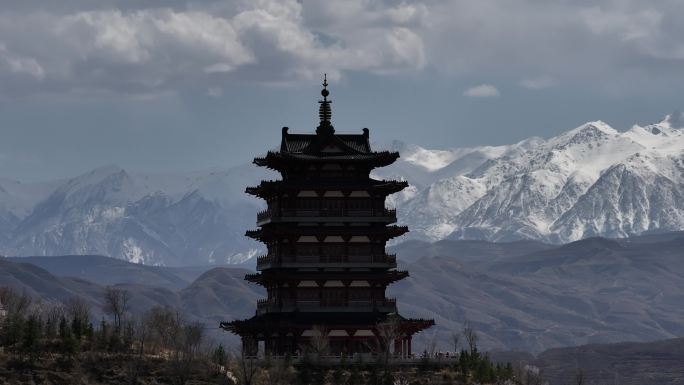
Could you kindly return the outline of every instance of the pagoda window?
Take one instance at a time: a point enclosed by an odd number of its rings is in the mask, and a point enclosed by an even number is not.
[[[318,256],[319,254],[319,249],[318,245],[306,244],[302,244],[304,245],[299,245],[297,248],[297,254],[301,256]]]
[[[332,170],[342,170],[342,168],[339,164],[333,163],[327,163],[322,165],[321,170],[327,170],[325,171]]]
[[[358,330],[352,335],[355,337],[375,337],[375,335],[372,330],[364,329],[360,329],[362,330]]]
[[[346,300],[345,295],[345,289],[335,288],[333,289],[324,289],[322,292],[322,297],[323,301],[322,305],[327,306],[341,306],[345,305]]]
[[[304,287],[309,288],[317,288],[318,286],[318,284],[314,281],[307,280],[303,280],[302,282],[301,280],[297,286],[300,288]]]
[[[368,215],[368,216],[372,215],[372,205],[370,200],[366,199],[361,199],[355,198],[357,199],[351,199],[347,201],[347,207],[349,211],[353,211],[355,215],[363,216]]]
[[[301,190],[297,195],[297,197],[302,197],[317,198],[318,196],[318,195],[315,191],[309,190]]]
[[[348,291],[349,298],[348,302],[350,306],[365,306],[370,305],[372,301],[371,297],[371,293],[369,289],[359,288],[353,288]]]
[[[321,208],[327,210],[341,210],[344,206],[344,200],[342,199],[324,199],[320,202],[321,204]]]
[[[349,245],[348,250],[349,255],[352,256],[370,256],[372,251],[370,245],[360,245],[356,244],[358,245]]]
[[[345,330],[332,330],[328,333],[328,337],[348,337],[349,335],[347,331]]]
[[[344,245],[326,245],[323,249],[323,255],[327,257],[342,257],[344,254],[344,249],[345,251]]]
[[[319,289],[317,288],[298,288],[296,292],[296,296],[298,300],[309,300],[318,299],[319,297]]]
[[[333,191],[326,191],[323,196],[323,197],[330,198],[332,197],[337,198],[343,198],[344,196],[345,195],[341,191],[335,190],[331,190]]]
[[[371,293],[370,289],[366,288],[350,288],[348,291],[350,300],[363,300],[370,299],[371,295]]]
[[[349,196],[350,198],[369,197],[370,197],[369,193],[366,191],[352,191]]]
[[[344,287],[344,285],[342,281],[338,280],[330,280],[325,282],[323,286],[326,287]]]
[[[352,236],[349,241],[351,243],[369,243],[370,241],[371,240],[367,237],[369,236]]]
[[[313,236],[300,236],[297,242],[300,243],[317,243],[318,241],[317,237]]]
[[[319,200],[317,199],[307,198],[309,199],[296,199],[295,203],[297,211],[298,210],[318,210],[319,206]]]

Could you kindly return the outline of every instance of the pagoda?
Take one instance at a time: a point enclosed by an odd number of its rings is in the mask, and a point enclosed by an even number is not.
[[[331,105],[325,77],[319,109],[320,123],[314,134],[294,134],[284,127],[279,151],[269,151],[266,156],[254,159],[254,164],[280,172],[282,180],[261,182],[257,187],[247,187],[246,192],[267,201],[267,209],[257,214],[257,230],[247,231],[246,235],[267,245],[267,254],[257,258],[257,273],[246,275],[246,280],[263,286],[267,291],[267,299],[258,300],[256,314],[248,319],[221,323],[221,328],[241,336],[244,351],[252,356],[258,354],[261,346],[265,355],[284,355],[299,352],[324,337],[330,354],[372,353],[382,338],[391,338],[395,356],[410,356],[412,335],[435,324],[433,320],[404,318],[398,314],[396,300],[386,297],[387,286],[408,276],[408,272],[397,270],[396,256],[385,253],[386,242],[407,232],[408,227],[393,225],[397,222],[396,211],[385,207],[387,195],[404,190],[408,182],[379,180],[369,177],[372,169],[389,165],[398,159],[399,152],[372,151],[367,127],[359,134],[337,134],[331,122]],[[387,335],[387,325],[394,325],[391,335]]]

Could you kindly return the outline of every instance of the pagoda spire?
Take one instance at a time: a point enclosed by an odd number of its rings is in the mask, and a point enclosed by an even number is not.
[[[334,128],[331,123],[331,119],[332,115],[331,106],[332,101],[327,99],[329,92],[327,89],[328,84],[327,79],[327,74],[324,74],[324,80],[322,84],[324,88],[321,92],[323,99],[319,101],[319,113],[320,123],[317,129],[316,128],[316,133],[320,135],[327,134],[334,134]]]

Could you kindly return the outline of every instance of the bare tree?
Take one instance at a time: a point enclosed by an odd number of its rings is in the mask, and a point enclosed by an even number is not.
[[[324,326],[315,325],[312,330],[312,335],[309,340],[308,349],[312,353],[316,354],[317,358],[321,358],[329,353],[330,346],[329,341],[328,331]]]
[[[454,353],[458,353],[458,348],[460,340],[460,334],[456,332],[452,332],[451,335],[451,340],[453,348]]]
[[[541,385],[545,383],[543,378],[541,369],[535,366],[528,364],[524,364],[523,362],[519,362],[517,367],[515,371],[516,372],[515,376],[520,384],[527,385]]]
[[[45,335],[49,338],[54,338],[57,334],[57,330],[60,320],[64,317],[66,312],[63,303],[49,303],[45,305],[45,310],[43,311],[45,326]]]
[[[386,366],[389,362],[392,350],[392,344],[401,337],[400,323],[398,316],[388,316],[386,320],[376,326],[377,336],[377,343],[378,345],[376,349],[378,354],[384,359]]]
[[[180,332],[180,326],[182,322],[180,314],[167,307],[157,307],[152,308],[145,316],[146,321],[151,333],[151,345],[159,345],[165,349],[169,349],[173,347],[172,345],[177,338]]]
[[[32,298],[27,294],[25,292],[21,294],[11,287],[4,287],[0,287],[0,307],[4,310],[6,318],[24,317],[32,302]]]
[[[424,334],[426,340],[425,345],[425,352],[427,353],[428,357],[434,357],[437,349],[437,336],[436,331],[432,330],[431,330]]]
[[[575,384],[578,385],[584,385],[585,383],[585,374],[583,370],[584,369],[578,368],[577,371],[575,378]]]
[[[204,336],[204,327],[201,323],[197,322],[192,323],[187,325],[184,325],[182,335],[181,342],[182,340],[182,346],[180,346],[180,350],[190,359],[194,359],[200,349]]]
[[[245,349],[238,349],[238,352],[234,355],[236,358],[236,370],[239,382],[242,385],[250,385],[254,382],[255,376],[258,371],[259,367],[257,358],[251,355],[248,355]]]
[[[122,319],[126,312],[128,312],[130,295],[127,291],[109,286],[107,286],[105,290],[105,306],[104,310],[113,316],[116,329],[120,332],[122,324]]]
[[[87,301],[80,297],[75,297],[68,300],[65,304],[65,311],[72,323],[72,327],[78,338],[85,333],[91,318],[91,306]]]
[[[469,322],[465,321],[463,329],[463,335],[468,345],[470,353],[473,354],[477,349],[477,342],[479,337],[476,331],[472,327]]]

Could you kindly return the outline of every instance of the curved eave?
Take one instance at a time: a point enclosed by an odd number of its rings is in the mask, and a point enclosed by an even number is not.
[[[264,157],[254,159],[253,163],[259,166],[266,167],[275,170],[279,170],[284,168],[291,163],[327,163],[332,162],[355,163],[367,163],[370,168],[384,167],[395,162],[400,156],[398,152],[382,151],[384,152],[376,152],[368,154],[350,154],[334,155],[328,154],[322,155],[314,154],[292,153],[270,152]]]
[[[275,193],[287,191],[298,191],[304,189],[340,189],[339,183],[315,184],[317,185],[294,183],[280,180],[278,181],[262,181],[259,185],[247,187],[244,193],[264,199],[267,199]],[[389,194],[395,193],[401,191],[409,186],[407,181],[384,181],[373,181],[366,185],[360,185],[354,188],[344,187],[343,190],[367,190],[380,193]]]
[[[395,271],[390,271],[388,272],[387,281],[389,283],[397,282],[398,281],[408,277],[409,276],[409,272],[405,270],[393,270]]]
[[[252,273],[250,274],[246,274],[244,278],[246,281],[264,286],[264,283],[269,280],[269,278],[260,273]]]
[[[261,241],[263,238],[263,232],[260,230],[249,230],[245,232],[245,236],[254,239],[258,241]]]
[[[247,319],[235,320],[228,322],[220,322],[218,327],[224,330],[239,335],[253,333],[254,331],[254,318]]]
[[[280,269],[268,270],[259,273],[254,273],[246,274],[244,279],[249,282],[261,285],[268,283],[279,282],[286,282],[292,279],[293,277],[299,280],[338,280],[345,279],[349,275],[345,272],[293,272],[283,275]],[[409,272],[405,270],[391,270],[378,273],[376,272],[355,272],[355,279],[371,281],[388,285],[403,279],[409,276]]]
[[[400,328],[406,332],[411,334],[416,333],[431,327],[435,325],[435,321],[432,319],[403,319],[400,323]]]
[[[408,232],[409,232],[409,230],[407,226],[389,226],[387,227],[386,228],[386,234],[388,239],[392,239],[393,238],[398,237]]]
[[[409,186],[408,181],[382,181],[385,183],[374,186],[375,190],[385,192],[383,193],[391,194],[402,191]]]

